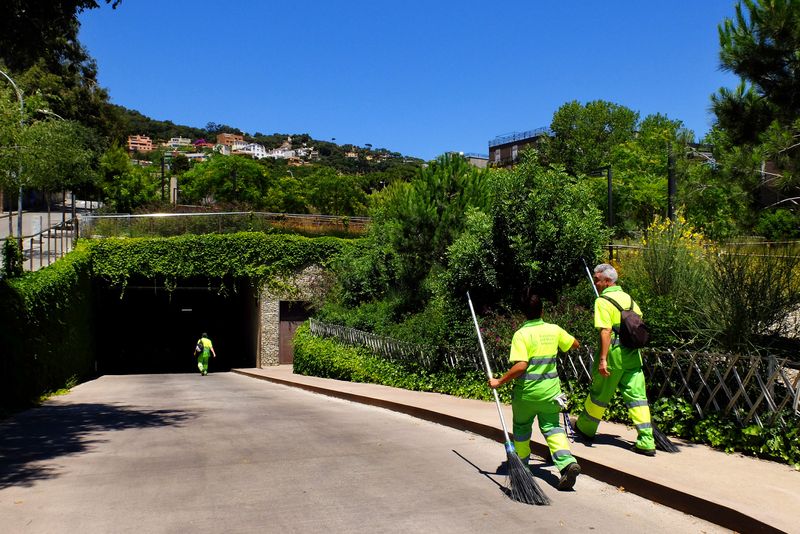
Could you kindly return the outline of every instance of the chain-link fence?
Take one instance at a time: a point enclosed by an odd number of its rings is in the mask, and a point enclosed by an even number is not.
[[[90,215],[82,217],[80,237],[87,238],[118,237],[165,237],[188,234],[231,233],[245,231],[288,232],[311,236],[329,235],[347,237],[360,236],[366,232],[370,219],[366,217],[355,217],[324,215],[286,214],[259,212],[211,212],[209,213],[168,213],[133,215],[125,214]]]
[[[642,350],[646,377],[651,387],[658,391],[657,397],[674,396],[686,399],[701,417],[713,412],[732,415],[743,427],[754,422],[759,425],[770,424],[778,420],[787,423],[786,418],[793,418],[796,424],[800,423],[800,365],[788,359],[774,356],[746,355],[653,349]],[[323,337],[332,337],[346,344],[365,347],[377,355],[392,360],[411,362],[430,370],[437,367],[484,369],[477,341],[473,350],[459,350],[447,351],[445,356],[437,356],[436,349],[404,342],[343,326],[327,324],[311,319],[311,333]],[[562,380],[589,384],[591,380],[594,360],[592,348],[586,346],[559,356],[559,370]],[[499,370],[508,368],[507,354],[488,354],[493,368]]]

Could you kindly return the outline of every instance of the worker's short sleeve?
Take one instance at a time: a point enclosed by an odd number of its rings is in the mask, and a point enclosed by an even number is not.
[[[522,361],[527,362],[530,358],[528,348],[525,342],[525,336],[518,330],[514,335],[512,339],[509,361],[514,362]]]
[[[563,329],[559,327],[558,348],[563,352],[567,352],[572,346],[575,340],[574,336],[571,335]]]
[[[595,301],[594,310],[594,326],[598,329],[611,329],[613,325],[612,309],[615,309],[613,304],[601,298],[597,298]]]

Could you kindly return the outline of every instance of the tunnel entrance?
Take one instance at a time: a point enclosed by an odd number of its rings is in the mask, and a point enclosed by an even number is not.
[[[204,280],[182,280],[172,292],[144,280],[129,283],[121,297],[119,288],[104,288],[97,291],[97,335],[98,374],[167,373],[197,372],[196,359],[193,354],[195,344],[204,331],[212,341],[217,357],[210,360],[209,369],[212,373],[240,367],[256,367],[258,344],[258,302],[252,285],[246,279],[226,283],[226,292],[220,295],[219,286],[209,287]]]

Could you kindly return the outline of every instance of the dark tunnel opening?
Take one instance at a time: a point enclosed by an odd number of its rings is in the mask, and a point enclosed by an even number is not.
[[[228,371],[232,368],[256,367],[258,344],[258,303],[252,284],[247,280],[227,281],[222,293],[219,286],[209,287],[206,280],[182,280],[170,291],[148,280],[130,281],[120,297],[120,288],[100,288],[97,292],[97,371],[101,374],[121,374],[197,372],[194,347],[201,334],[206,332],[213,343],[217,357],[210,360],[209,372]]]

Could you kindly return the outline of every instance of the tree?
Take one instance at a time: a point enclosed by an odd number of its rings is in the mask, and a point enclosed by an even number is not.
[[[60,63],[81,66],[88,60],[88,55],[77,39],[79,24],[77,17],[82,11],[100,8],[101,2],[94,0],[61,0],[57,2],[51,2],[24,0],[5,0],[0,9],[0,60],[13,71],[21,71],[29,68],[41,58],[45,58],[48,64]],[[111,4],[114,9],[120,4],[122,0],[105,0],[105,4]]]
[[[646,117],[636,125],[638,135],[611,148],[608,162],[612,166],[613,174],[612,184],[616,232],[629,233],[648,226],[656,215],[666,216],[667,203],[668,154],[671,149],[679,160],[686,145],[693,140],[693,133],[685,129],[680,121],[672,120],[662,114],[654,114]],[[607,210],[606,188],[607,182],[604,176],[595,181],[595,198],[599,199],[598,208]]]
[[[761,183],[751,189],[753,194],[770,189],[781,189],[796,201],[800,198],[800,191],[794,189],[800,181],[800,87],[800,0],[741,0],[736,4],[735,17],[726,19],[719,27],[721,68],[736,74],[743,80],[735,92],[722,88],[712,98],[712,108],[716,116],[716,127],[724,132],[719,138],[730,143],[717,148],[723,158],[735,162],[724,166],[733,171],[731,178],[746,183],[750,181],[748,174],[756,173],[763,162],[768,161],[776,165],[778,171],[768,175],[761,173]],[[752,204],[757,205],[759,201],[755,197]]]
[[[132,166],[126,151],[118,146],[112,146],[100,159],[100,184],[103,197],[108,207],[116,212],[125,213],[131,213],[139,206],[157,199],[161,181],[145,168]]]
[[[199,202],[203,200],[233,202],[244,202],[258,208],[263,207],[265,200],[265,195],[272,182],[264,167],[257,162],[247,157],[214,155],[207,161],[196,165],[181,176],[179,181],[183,198],[190,201]]]
[[[545,144],[544,153],[548,162],[563,165],[570,174],[589,173],[608,164],[613,147],[634,137],[639,114],[619,104],[598,100],[582,105],[576,101],[564,104],[555,112],[551,124],[552,136]]]
[[[93,137],[89,129],[74,121],[44,120],[35,122],[24,128],[20,138],[24,180],[27,187],[53,191],[68,189],[94,180],[94,172],[92,168],[95,161],[95,154],[91,149]]]
[[[509,171],[499,171],[492,174],[489,187],[492,192],[491,214],[493,221],[493,241],[498,261],[495,267],[499,286],[504,292],[494,298],[513,299],[532,287],[546,294],[578,280],[583,276],[581,257],[591,261],[597,258],[610,236],[603,220],[602,212],[595,207],[587,181],[568,174],[561,170],[543,167],[533,157],[526,157],[522,164]]]
[[[67,119],[75,119],[109,137],[119,134],[118,117],[108,105],[108,93],[97,85],[97,66],[77,38],[79,26],[78,14],[86,10],[98,8],[104,2],[91,0],[70,0],[55,2],[20,0],[6,0],[0,6],[0,63],[14,73],[14,77],[27,95],[41,94],[45,101],[45,106]],[[117,7],[121,0],[105,0],[105,3]]]
[[[316,173],[307,178],[310,192],[308,196],[308,200],[318,213],[334,215],[361,215],[365,214],[366,195],[362,187],[361,181],[358,176],[338,174],[335,170],[328,167],[320,168]]]
[[[431,271],[446,264],[447,249],[464,228],[466,211],[472,207],[485,210],[488,206],[489,196],[486,180],[487,172],[471,166],[463,157],[455,155],[443,155],[418,172],[417,177],[410,183],[396,183],[386,189],[381,195],[381,199],[373,212],[373,223],[370,229],[371,248],[381,252],[375,260],[390,263],[376,270],[392,273],[394,286],[411,306],[423,302],[426,296],[421,284]]]
[[[773,106],[777,117],[784,123],[791,122],[800,115],[800,30],[800,0],[740,0],[736,6],[735,19],[726,19],[719,27],[720,49],[720,62],[723,69],[734,73],[753,84],[755,91]],[[746,16],[743,8],[747,9]]]

